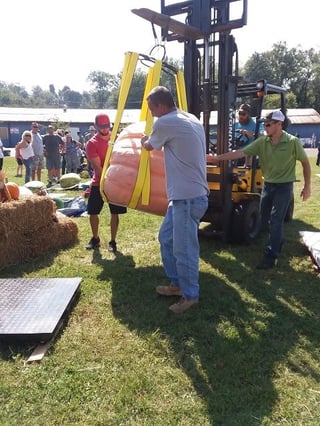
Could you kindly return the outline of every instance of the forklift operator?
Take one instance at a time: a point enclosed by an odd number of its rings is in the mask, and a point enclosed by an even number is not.
[[[236,145],[237,149],[241,149],[243,147],[247,145],[254,140],[256,127],[256,121],[252,118],[251,113],[251,106],[248,104],[243,104],[239,106],[238,115],[238,120],[235,124],[235,133]],[[260,123],[259,134],[263,134],[264,132],[263,126]]]
[[[251,106],[248,104],[243,104],[239,106],[238,115],[238,120],[235,124],[235,143],[236,149],[241,149],[248,145],[255,139],[256,125],[256,120],[252,118],[251,113]],[[249,156],[247,156],[238,160],[235,164],[237,166],[245,166],[249,167],[252,166],[252,158]],[[259,135],[262,135],[265,131],[261,122],[259,125]]]
[[[269,229],[269,236],[268,243],[261,261],[257,266],[257,269],[268,269],[274,267],[276,263],[284,241],[284,221],[288,208],[293,196],[293,184],[296,179],[295,173],[296,165],[296,161],[300,161],[303,169],[304,185],[301,191],[301,196],[304,202],[311,196],[311,188],[310,184],[311,174],[310,164],[305,151],[299,139],[283,130],[283,124],[285,120],[284,114],[280,110],[276,110],[269,114],[260,121],[264,123],[266,135],[261,136],[240,150],[228,152],[211,158],[210,162],[216,162],[224,160],[235,160],[243,157],[247,155],[258,156],[264,180],[260,201],[260,212],[262,229]]]

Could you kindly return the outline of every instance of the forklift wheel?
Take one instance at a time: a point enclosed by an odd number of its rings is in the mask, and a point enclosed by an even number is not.
[[[238,204],[235,203],[232,217],[231,230],[231,234],[230,238],[232,242],[237,243],[249,243],[255,239],[258,235],[260,230],[260,225],[259,200],[248,200]]]

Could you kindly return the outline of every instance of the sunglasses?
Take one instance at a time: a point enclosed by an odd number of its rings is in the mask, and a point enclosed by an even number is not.
[[[274,121],[273,122],[267,123],[264,124],[264,127],[269,127],[273,124],[274,124],[278,123]]]
[[[27,138],[31,137],[30,138],[33,136],[29,135],[25,135],[26,139]]]

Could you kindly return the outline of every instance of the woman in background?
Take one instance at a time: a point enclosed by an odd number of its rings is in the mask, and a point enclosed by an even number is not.
[[[23,164],[25,165],[25,183],[29,182],[31,180],[32,164],[34,154],[32,146],[32,135],[30,131],[24,131],[22,135],[22,137],[21,141],[17,144],[16,149],[16,155],[22,157]]]

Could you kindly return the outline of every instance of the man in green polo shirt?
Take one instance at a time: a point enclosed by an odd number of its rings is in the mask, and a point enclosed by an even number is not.
[[[259,157],[259,161],[264,179],[264,183],[261,195],[260,206],[261,223],[262,229],[269,229],[269,236],[268,243],[261,261],[257,266],[257,269],[268,269],[273,267],[276,263],[284,241],[284,221],[293,193],[293,184],[296,179],[295,171],[296,165],[296,161],[300,161],[303,169],[304,185],[301,191],[301,196],[304,202],[310,197],[311,193],[310,181],[311,175],[310,163],[299,139],[283,130],[283,124],[285,120],[284,114],[280,110],[276,110],[269,114],[261,120],[264,124],[266,134],[259,137],[241,150],[232,151],[213,157],[212,161],[215,162],[223,160],[234,160],[243,157],[247,155]]]

